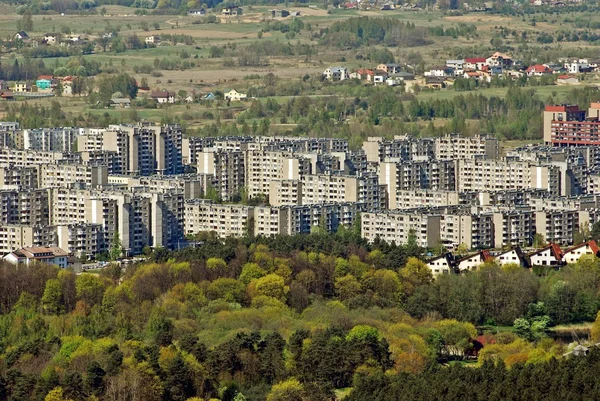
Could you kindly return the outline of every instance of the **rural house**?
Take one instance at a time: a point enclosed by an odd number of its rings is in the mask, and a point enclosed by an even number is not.
[[[25,40],[29,39],[29,38],[28,34],[24,31],[20,31],[15,34],[14,39],[19,40]]]
[[[326,79],[330,81],[337,81],[344,80],[349,78],[349,76],[347,68],[343,67],[331,67],[324,71],[325,80]]]
[[[164,104],[168,103],[170,104],[175,103],[175,94],[174,92],[164,91],[152,91],[151,96],[151,98],[155,100],[156,102],[160,104]]]
[[[196,9],[192,9],[188,10],[188,15],[198,16],[202,16],[206,15],[206,12],[204,8],[198,8]]]
[[[247,99],[247,94],[238,92],[234,89],[232,89],[224,93],[224,98],[227,100],[234,101],[238,101]]]
[[[54,45],[59,43],[60,39],[60,34],[56,33],[47,33],[45,34],[44,35],[44,42],[48,45]]]
[[[520,265],[522,267],[528,267],[529,265],[526,255],[523,252],[520,247],[516,247],[512,249],[501,253],[495,256],[495,260],[501,265],[514,264]]]
[[[157,35],[152,35],[145,38],[145,42],[147,45],[151,45],[158,44],[160,41],[160,37]]]

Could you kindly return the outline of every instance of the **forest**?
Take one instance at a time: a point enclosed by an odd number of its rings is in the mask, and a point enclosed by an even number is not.
[[[554,370],[562,389],[577,389],[598,361],[596,353],[582,361],[558,360],[568,349],[567,345],[546,336],[547,326],[561,323],[592,321],[591,336],[595,342],[600,338],[600,319],[595,321],[600,281],[600,260],[587,258],[560,271],[547,271],[540,275],[519,266],[497,266],[491,262],[476,272],[434,278],[420,257],[425,252],[412,241],[400,246],[378,242],[367,244],[351,229],[332,234],[317,233],[293,237],[218,239],[208,233],[199,236],[203,246],[172,252],[160,248],[148,253],[146,261],[123,269],[114,263],[99,272],[79,274],[43,264],[26,267],[3,264],[0,269],[0,400],[141,400],[268,400],[331,400],[349,393],[348,400],[427,399],[456,399],[471,393],[466,386],[479,389],[474,394],[498,393],[495,399],[524,399],[522,394],[554,394],[551,382],[533,379]],[[481,334],[493,340],[479,352],[478,369],[447,367],[449,362],[473,361],[474,339]],[[501,384],[519,377],[522,393]],[[594,399],[595,386],[589,385],[581,392]],[[511,330],[496,331],[494,325],[513,326]]]

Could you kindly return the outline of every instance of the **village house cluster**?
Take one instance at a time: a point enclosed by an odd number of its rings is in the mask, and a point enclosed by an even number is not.
[[[410,66],[402,66],[395,63],[381,64],[372,69],[359,69],[354,72],[343,66],[329,67],[323,74],[324,79],[331,81],[341,81],[351,79],[363,80],[374,85],[384,85],[395,86],[404,84],[409,88],[415,79],[418,83],[430,88],[439,89],[452,85],[457,78],[470,79],[489,82],[495,77],[502,77],[516,79],[523,77],[541,77],[547,75],[556,75],[556,84],[570,85],[579,83],[579,74],[599,71],[600,60],[576,59],[559,59],[557,63],[534,64],[527,66],[520,60],[515,60],[507,54],[496,52],[488,57],[478,57],[446,60],[445,65],[431,67],[424,72],[423,77],[415,77]]]
[[[186,137],[178,125],[116,125],[103,128],[68,128],[20,129],[18,123],[0,123],[0,252],[6,254],[22,248],[59,248],[72,257],[92,258],[109,249],[112,239],[118,234],[126,256],[142,253],[146,247],[175,249],[187,246],[187,239],[201,232],[213,232],[220,237],[251,235],[289,235],[309,233],[317,229],[335,233],[340,227],[359,230],[367,241],[383,240],[403,244],[413,238],[418,244],[431,250],[531,249],[537,238],[560,247],[571,246],[600,219],[600,120],[600,104],[593,103],[587,112],[570,105],[548,106],[544,114],[546,144],[503,151],[497,139],[486,136],[449,135],[436,138],[396,137],[392,139],[369,137],[360,150],[351,151],[345,139],[292,137]]]

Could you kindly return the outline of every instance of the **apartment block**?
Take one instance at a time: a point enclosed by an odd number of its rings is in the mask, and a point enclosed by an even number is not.
[[[214,178],[214,186],[223,201],[229,201],[239,196],[242,189],[246,184],[245,152],[239,151],[233,151],[218,150],[214,151],[206,151],[200,152],[196,155],[197,163],[197,170],[199,174],[211,174]]]
[[[260,150],[251,150],[246,152],[245,180],[246,180],[245,188],[249,197],[255,197],[259,195],[268,195],[270,182],[273,180],[292,179],[299,179],[306,174],[310,174],[310,160],[287,152],[275,152]]]
[[[254,208],[254,235],[272,236],[277,235],[286,235],[307,234],[318,228],[325,230],[327,232],[335,232],[342,226],[349,228],[353,226],[359,213],[364,209],[364,205],[357,203],[327,203],[325,204],[294,206],[281,206],[277,207],[269,206],[258,206]]]
[[[434,159],[441,160],[472,159],[473,158],[495,159],[499,157],[500,153],[499,143],[498,139],[486,136],[475,135],[471,137],[467,137],[455,134],[451,134],[439,138],[435,138],[434,147]]]
[[[574,234],[579,230],[580,224],[580,212],[577,210],[545,210],[545,211],[535,211],[535,233],[542,234],[547,242],[562,245],[574,244]]]
[[[4,127],[0,127],[0,148],[23,149],[23,131],[17,129],[8,128]],[[19,123],[14,123],[18,127]]]
[[[163,247],[169,249],[179,249],[184,239],[184,197],[182,192],[171,191],[162,193],[144,193],[150,200],[150,235],[151,241],[150,246],[157,248]]]
[[[394,242],[399,245],[407,243],[411,234],[415,234],[418,246],[433,248],[441,244],[441,215],[429,215],[416,212],[409,212],[387,211],[378,213],[368,212],[361,214],[361,236],[371,242],[378,238],[389,243]]]
[[[26,150],[31,150],[53,152],[64,152],[69,153],[75,151],[76,139],[81,130],[77,128],[62,127],[60,128],[51,128],[29,129],[23,130],[23,148]]]
[[[600,103],[591,103],[587,117],[585,110],[581,110],[577,105],[552,105],[546,106],[543,113],[544,127],[543,137],[546,144],[554,146],[571,146],[594,145],[600,144]]]
[[[498,248],[509,246],[531,246],[535,232],[535,226],[536,218],[534,213],[527,208],[519,209],[512,209],[506,210],[498,211],[493,213],[493,221],[494,235],[491,247]]]
[[[39,171],[38,166],[28,166],[0,165],[0,189],[33,189],[38,188],[39,174],[38,176]]]
[[[269,184],[269,204],[272,206],[280,206],[299,205],[303,204],[303,182],[300,180],[292,180],[272,180]]]
[[[379,164],[379,184],[385,186],[388,209],[397,209],[397,195],[398,191],[423,189],[429,189],[437,191],[455,191],[457,178],[456,161],[426,161],[416,162],[399,163],[383,162]]]
[[[455,191],[438,191],[423,189],[415,189],[413,190],[397,190],[396,193],[395,208],[400,209],[408,209],[424,207],[435,207],[453,205],[457,205],[462,204],[463,194]]]
[[[491,213],[472,213],[470,211],[442,215],[440,227],[441,231],[441,243],[449,249],[455,249],[463,243],[469,249],[473,249],[488,248],[492,246],[494,233],[493,228],[493,219]]]
[[[51,246],[56,246],[56,233],[53,227],[47,226],[35,226],[13,225],[8,225],[0,224],[0,254],[5,254],[24,247]]]
[[[100,224],[71,224],[69,225],[55,226],[58,247],[66,251],[66,252],[79,258],[87,258],[94,257],[98,254],[108,250],[110,242],[105,237],[104,227]]]
[[[89,188],[93,188],[108,184],[108,171],[106,166],[94,166],[79,164],[56,163],[58,164],[44,164],[40,165],[39,183],[39,188],[67,187],[75,184],[82,185]]]
[[[41,225],[49,225],[49,198],[48,191],[44,189],[29,189],[27,190],[0,190],[0,225],[24,225],[28,226]]]
[[[193,235],[202,232],[214,232],[219,238],[225,238],[230,236],[239,237],[247,234],[249,229],[249,223],[254,214],[254,209],[245,205],[225,204],[216,204],[210,201],[201,199],[193,199],[185,202],[184,222],[186,235]]]
[[[64,157],[63,153],[59,152],[47,152],[27,150],[19,150],[4,148],[0,148],[0,165],[9,165],[17,167],[27,167],[41,164],[54,163],[63,159]]]
[[[397,136],[392,140],[388,140],[381,137],[370,137],[364,142],[362,148],[365,153],[368,162],[383,162],[387,161],[394,162],[434,159],[435,155],[434,150],[435,147],[433,139],[427,138],[413,138],[409,136]]]
[[[96,150],[94,151],[87,151],[79,152],[81,163],[85,165],[98,166],[106,166],[108,174],[112,175],[125,174],[126,172],[122,163],[122,159],[116,151],[100,150]]]

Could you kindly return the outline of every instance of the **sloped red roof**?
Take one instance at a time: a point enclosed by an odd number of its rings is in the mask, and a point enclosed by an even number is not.
[[[465,58],[465,62],[470,63],[484,63],[486,62],[486,58],[484,57],[479,57],[475,58]]]
[[[528,72],[547,73],[552,71],[547,67],[543,65],[537,64],[529,67],[528,67],[526,71]]]

